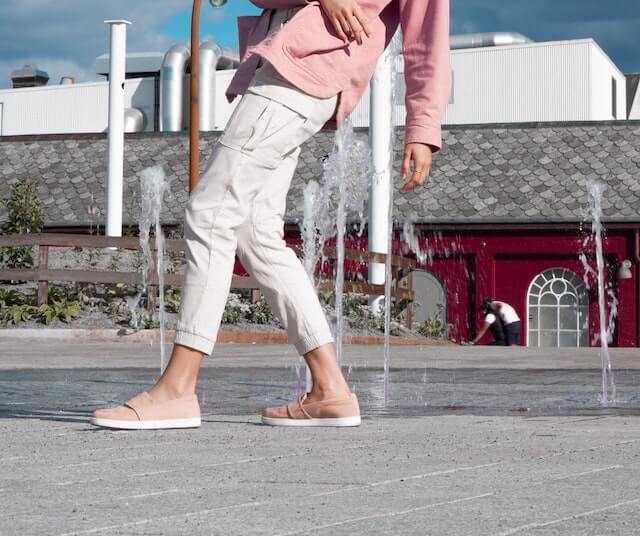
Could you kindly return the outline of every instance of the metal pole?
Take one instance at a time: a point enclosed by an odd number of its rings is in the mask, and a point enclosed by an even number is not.
[[[368,220],[368,247],[371,252],[387,253],[389,228],[388,209],[390,194],[391,168],[390,170],[391,138],[390,133],[392,113],[392,83],[390,53],[388,47],[378,60],[375,71],[370,83],[370,115],[369,138],[372,151],[374,174],[369,191]],[[385,263],[370,262],[368,269],[368,279],[371,284],[385,284]],[[369,307],[373,313],[379,313],[383,296],[369,296]]]
[[[126,29],[130,22],[125,20],[108,20],[104,23],[110,25],[110,55],[109,88],[108,137],[107,209],[106,236],[122,236],[123,173],[124,143],[124,96],[126,49]]]
[[[193,190],[197,184],[199,173],[199,114],[198,110],[199,92],[199,85],[198,80],[199,72],[199,26],[201,6],[201,0],[194,0],[192,13],[191,34],[191,65],[190,88],[190,126],[189,149],[190,153],[189,166],[189,191]]]

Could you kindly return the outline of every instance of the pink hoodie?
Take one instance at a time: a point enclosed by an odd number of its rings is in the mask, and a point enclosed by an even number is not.
[[[359,0],[359,4],[368,20],[372,31],[370,39],[363,35],[363,44],[359,45],[353,40],[346,43],[340,39],[321,8],[319,0],[251,0],[253,4],[264,9],[262,16],[238,17],[239,40],[241,64],[226,93],[228,98],[244,93],[252,78],[261,56],[265,58],[289,81],[304,92],[323,98],[340,95],[336,112],[322,129],[336,129],[358,104],[374,71],[376,63],[400,24],[403,34],[404,73],[406,86],[405,102],[406,106],[405,143],[417,142],[431,145],[434,153],[442,147],[441,124],[447,105],[451,88],[451,77],[449,35],[449,0]],[[267,37],[271,10],[305,5],[281,29]]]

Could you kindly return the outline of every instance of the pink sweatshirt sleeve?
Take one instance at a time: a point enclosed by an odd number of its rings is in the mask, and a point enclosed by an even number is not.
[[[434,153],[440,150],[442,146],[441,125],[448,102],[451,89],[451,73],[449,31],[449,0],[399,0],[400,8],[400,20],[403,36],[404,71],[406,87],[405,105],[407,113],[405,127],[405,143],[419,142],[431,145]]]

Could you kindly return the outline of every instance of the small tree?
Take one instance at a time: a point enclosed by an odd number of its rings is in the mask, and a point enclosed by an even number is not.
[[[10,196],[2,201],[7,208],[8,218],[2,232],[9,234],[39,233],[44,225],[44,209],[37,192],[39,181],[31,181],[26,177],[22,177],[12,186]],[[33,250],[28,246],[4,248],[0,249],[0,262],[12,268],[33,267]]]

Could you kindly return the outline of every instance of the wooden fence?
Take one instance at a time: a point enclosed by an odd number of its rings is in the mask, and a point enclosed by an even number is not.
[[[38,305],[48,303],[48,282],[75,282],[117,284],[142,284],[142,276],[141,272],[128,272],[109,270],[92,270],[50,269],[48,263],[49,249],[57,247],[104,248],[138,251],[142,248],[137,237],[112,237],[89,235],[54,233],[0,235],[0,247],[10,247],[29,246],[38,248],[38,265],[31,268],[9,269],[0,269],[0,281],[38,281]],[[391,295],[397,300],[407,300],[406,326],[411,327],[413,316],[413,271],[415,267],[415,259],[391,255],[392,275]],[[344,291],[371,295],[384,295],[384,286],[353,280],[354,273],[345,272]],[[346,261],[367,263],[372,262],[386,263],[386,254],[350,249],[345,249],[344,257]],[[157,260],[157,251],[155,242],[152,238],[150,246],[152,252],[153,266],[148,282],[149,288],[147,306],[151,311],[155,308],[155,297],[158,281],[156,266]],[[253,300],[259,298],[259,286],[253,277],[233,274],[231,287],[235,289],[251,289]],[[165,252],[180,253],[185,250],[185,241],[181,239],[165,239]],[[164,283],[169,286],[182,286],[183,274],[165,273]],[[319,279],[317,286],[320,290],[332,290],[335,286],[335,281],[330,279]],[[336,249],[332,247],[324,247],[325,259],[335,261],[337,257]],[[298,257],[302,257],[302,247],[290,246]]]

